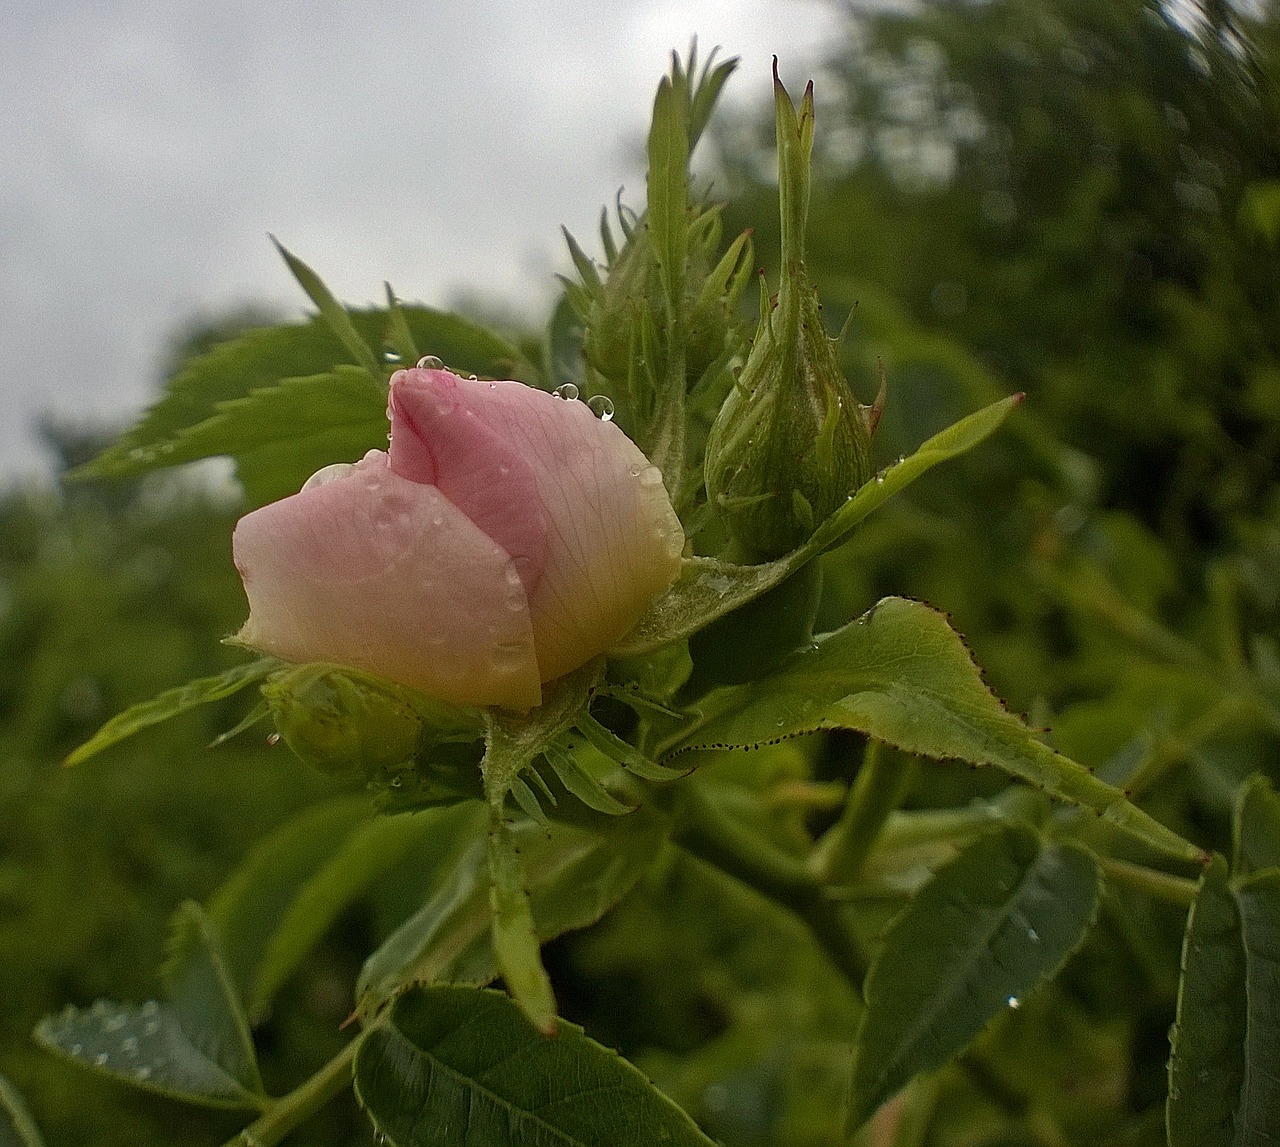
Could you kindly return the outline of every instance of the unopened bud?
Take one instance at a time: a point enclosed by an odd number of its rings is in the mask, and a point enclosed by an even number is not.
[[[774,65],[782,224],[782,262],[780,288],[773,300],[762,290],[760,322],[750,355],[711,428],[706,453],[705,478],[708,496],[740,549],[754,560],[771,560],[803,544],[822,522],[873,476],[871,438],[883,399],[883,388],[873,408],[858,404],[838,364],[838,341],[826,336],[815,292],[804,265],[804,231],[807,218],[814,117],[812,83],[806,90],[799,117],[777,75]]]

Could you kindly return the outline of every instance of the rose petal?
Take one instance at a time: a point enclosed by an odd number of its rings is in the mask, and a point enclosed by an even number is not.
[[[238,638],[255,648],[291,661],[330,661],[374,672],[451,703],[527,709],[541,701],[540,679],[527,600],[519,574],[507,553],[434,487],[412,482],[391,470],[386,453],[372,451],[353,471],[248,514],[237,523],[232,548],[250,602],[250,615]]]
[[[487,404],[480,400],[488,389],[522,384],[467,381],[445,370],[415,369],[399,371],[391,379],[388,410],[393,425],[389,452],[391,468],[405,478],[434,485],[513,559],[527,592],[532,592],[542,576],[547,540],[547,526],[538,495],[534,471],[528,459],[486,421]]]
[[[443,399],[451,409],[434,417],[425,435],[441,491],[466,491],[458,503],[496,541],[523,538],[528,517],[539,505],[546,535],[541,574],[530,594],[531,615],[541,679],[545,681],[566,673],[608,649],[633,627],[648,606],[678,576],[684,535],[657,470],[615,424],[597,419],[585,403],[565,400],[518,382],[476,382],[437,371],[411,370],[393,376],[393,410],[412,409],[418,427],[428,423],[415,412]],[[511,465],[506,485],[495,488],[490,479],[504,465]],[[400,434],[393,426],[392,457]]]

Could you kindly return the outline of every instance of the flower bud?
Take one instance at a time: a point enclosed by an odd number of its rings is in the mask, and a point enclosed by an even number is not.
[[[814,116],[812,84],[806,90],[799,116],[776,75],[775,88],[782,224],[782,263],[779,293],[771,301],[762,290],[761,317],[750,355],[712,426],[706,450],[705,479],[709,501],[722,516],[737,547],[753,560],[771,560],[799,546],[873,474],[871,438],[883,399],[883,389],[873,408],[859,405],[838,365],[838,343],[825,333],[815,292],[805,268],[803,244],[808,205]]]

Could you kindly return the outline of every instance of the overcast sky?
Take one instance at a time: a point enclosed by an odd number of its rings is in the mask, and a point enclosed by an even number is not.
[[[342,299],[358,305],[378,300],[387,279],[404,298],[444,305],[461,290],[545,306],[564,259],[559,224],[588,238],[600,208],[623,186],[633,204],[643,203],[643,171],[636,158],[656,86],[673,48],[685,49],[691,37],[743,60],[726,96],[738,104],[768,100],[770,55],[780,55],[784,81],[800,85],[839,25],[833,7],[821,0],[627,0],[623,2],[370,0],[358,3],[240,0],[0,0],[0,482],[39,471],[43,460],[31,427],[39,414],[128,416],[149,401],[166,341],[185,320],[260,299],[301,315],[303,299],[266,238],[270,231],[319,272]]]

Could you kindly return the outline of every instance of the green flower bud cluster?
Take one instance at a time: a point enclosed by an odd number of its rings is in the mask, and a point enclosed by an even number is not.
[[[565,280],[567,303],[582,323],[582,387],[588,395],[604,394],[611,400],[615,421],[660,468],[678,508],[700,485],[701,449],[708,428],[732,380],[731,367],[746,351],[746,338],[738,308],[753,269],[750,233],[741,234],[722,251],[723,223],[719,207],[697,202],[689,187],[688,159],[736,62],[706,63],[699,73],[692,53],[686,68],[677,57],[658,91],[649,141],[648,209],[640,218],[618,203],[617,214],[621,245],[605,211],[599,232],[606,261],[601,269],[566,232],[579,281]]]
[[[806,90],[799,114],[775,72],[775,91],[782,228],[782,262],[779,292],[770,300],[762,284],[761,317],[750,354],[711,429],[704,458],[707,495],[743,556],[759,561],[778,557],[807,541],[816,527],[873,476],[871,439],[884,398],[883,386],[873,407],[859,405],[838,364],[838,344],[825,333],[817,298],[804,264],[804,234],[807,218],[814,119],[812,83]]]

